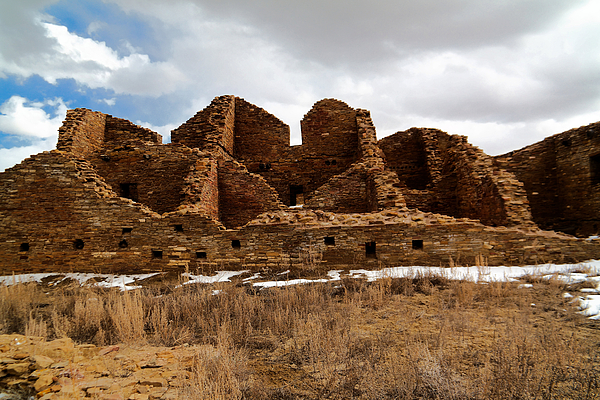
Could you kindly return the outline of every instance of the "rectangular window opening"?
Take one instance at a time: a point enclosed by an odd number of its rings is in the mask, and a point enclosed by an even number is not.
[[[290,185],[290,206],[304,205],[304,200],[303,187],[302,185]]]
[[[423,240],[412,240],[412,249],[417,250],[423,250]]]
[[[335,244],[335,238],[333,237],[324,237],[324,244],[330,246],[334,246]]]
[[[366,257],[369,258],[376,258],[376,242],[367,242],[366,244],[365,242]]]
[[[593,156],[590,156],[590,174],[591,182],[593,185],[600,184],[600,154],[597,154]]]
[[[152,250],[152,257],[158,259],[162,259],[163,257],[163,251],[161,250]]]
[[[231,243],[232,248],[236,249],[240,249],[241,247],[241,245],[240,240],[232,240]]]
[[[178,224],[174,226],[174,230],[177,232],[183,232],[183,225],[179,224]]]
[[[133,229],[132,227],[124,227],[122,228],[122,232],[123,234],[127,233],[131,233]]]
[[[29,251],[30,247],[29,243],[21,243],[19,248],[19,252],[20,251],[24,252]]]
[[[196,254],[196,258],[199,259],[206,259],[207,257],[207,253],[203,251],[197,251]]]
[[[121,197],[130,199],[137,202],[138,200],[138,191],[137,184],[135,183],[121,183],[120,186],[121,193]]]

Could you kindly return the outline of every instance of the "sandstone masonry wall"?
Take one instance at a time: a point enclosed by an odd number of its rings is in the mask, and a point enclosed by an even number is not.
[[[146,205],[160,214],[176,210],[185,200],[184,188],[186,184],[185,180],[198,157],[188,147],[173,144],[164,146],[146,146],[138,148],[133,148],[106,150],[101,155],[91,156],[90,160],[98,172],[117,194],[124,198],[128,198]]]
[[[81,156],[85,157],[102,148],[105,138],[105,133],[106,115],[101,113],[79,108],[80,109],[68,110],[64,124],[59,128],[59,137],[57,145],[57,150],[68,151]]]
[[[266,164],[280,159],[289,147],[290,141],[290,131],[288,126],[277,118],[264,110],[239,98],[236,98],[235,105],[234,154],[237,159],[244,161],[253,161]]]
[[[249,173],[243,165],[234,160],[223,160],[219,162],[218,176],[219,188],[219,214],[220,220],[227,228],[235,228],[243,225],[259,214],[266,211],[279,209],[284,206],[279,200],[276,192],[266,182],[260,175]]]
[[[234,151],[235,101],[235,97],[230,95],[216,97],[208,107],[199,112],[185,123],[171,132],[171,142],[183,144],[191,148],[198,148],[202,150],[220,146],[228,155],[233,155]]]
[[[84,271],[105,272],[240,268],[252,269],[334,268],[428,264],[432,265],[473,264],[487,260],[488,265],[552,262],[573,262],[600,257],[599,240],[583,240],[559,233],[540,231],[531,221],[527,196],[533,199],[534,217],[553,227],[580,232],[597,230],[597,215],[600,208],[600,139],[597,124],[567,132],[539,144],[493,160],[463,138],[432,129],[414,128],[377,143],[375,127],[367,110],[354,109],[332,98],[318,102],[302,121],[304,143],[300,146],[288,146],[289,132],[286,125],[260,108],[233,96],[221,96],[173,132],[173,144],[162,145],[158,134],[111,116],[80,109],[69,113],[60,132],[58,150],[39,154],[0,174],[0,272]],[[305,209],[286,206],[304,203]]]
[[[499,167],[508,169],[516,175],[523,184],[530,202],[533,219],[542,229],[552,229],[580,236],[586,236],[600,233],[600,157],[600,123],[595,123],[552,136],[540,142],[516,151],[495,157],[495,161]]]
[[[138,126],[126,120],[117,118],[107,115],[106,117],[104,145],[105,147],[110,146],[137,145],[144,144],[162,144],[162,137],[157,133],[149,129]]]

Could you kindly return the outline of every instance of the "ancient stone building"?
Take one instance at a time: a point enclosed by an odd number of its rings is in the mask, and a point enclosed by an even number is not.
[[[585,235],[597,232],[600,182],[599,123],[561,134],[529,147],[494,159],[468,143],[465,137],[450,135],[435,129],[413,128],[378,141],[369,112],[330,98],[317,102],[301,121],[302,145],[290,146],[289,127],[266,111],[235,96],[220,96],[173,132],[171,144],[163,144],[159,134],[121,119],[84,109],[70,110],[60,131],[57,149],[34,156],[0,174],[0,273],[79,270],[123,272],[191,268],[287,269],[292,268],[345,268],[424,264],[437,265],[486,263],[490,265],[574,261],[600,257],[600,246],[597,242],[537,228],[552,229]]]

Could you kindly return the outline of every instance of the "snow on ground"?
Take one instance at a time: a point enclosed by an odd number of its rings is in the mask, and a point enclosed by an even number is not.
[[[518,281],[526,276],[534,276],[546,279],[556,279],[568,284],[587,282],[589,287],[581,289],[579,295],[564,292],[564,298],[574,297],[574,301],[579,301],[581,312],[590,318],[600,320],[600,260],[592,260],[577,264],[550,264],[508,267],[504,266],[492,267],[456,267],[448,268],[419,266],[386,268],[379,270],[352,269],[345,275],[342,270],[329,271],[326,278],[312,279],[284,279],[289,271],[278,274],[281,280],[269,281],[261,281],[261,275],[257,272],[241,281],[261,289],[265,288],[282,287],[300,284],[333,282],[341,280],[342,276],[354,278],[364,278],[370,281],[386,278],[411,277],[433,275],[439,275],[451,279],[470,280],[483,283],[497,281]],[[103,288],[118,287],[121,291],[136,289],[141,287],[135,283],[159,274],[127,275],[72,273],[66,274],[46,273],[44,274],[27,274],[7,276],[0,276],[0,284],[11,285],[18,283],[35,282],[41,283],[44,278],[56,277],[51,283],[55,285],[67,279],[78,281],[81,285],[88,284]],[[187,273],[182,274],[183,279],[188,279],[183,285],[199,283],[210,284],[221,282],[230,282],[230,278],[250,272],[249,271],[219,271],[213,276],[196,275]],[[536,289],[529,284],[521,284],[521,288]]]
[[[230,282],[230,278],[239,275],[249,272],[247,269],[242,271],[219,271],[213,276],[194,275],[189,273],[183,273],[181,277],[189,278],[189,281],[183,283],[185,285],[199,283],[210,284],[220,282]]]
[[[129,286],[130,284],[158,275],[159,273],[124,275],[104,274],[82,273],[68,273],[64,274],[50,273],[37,273],[35,274],[26,274],[6,276],[0,276],[0,284],[4,284],[8,286],[20,283],[36,282],[40,283],[46,278],[57,277],[51,284],[56,285],[66,280],[75,280],[81,285],[87,284],[89,280],[93,280],[92,286],[103,287],[103,288],[118,287],[121,291],[137,289],[142,286]]]

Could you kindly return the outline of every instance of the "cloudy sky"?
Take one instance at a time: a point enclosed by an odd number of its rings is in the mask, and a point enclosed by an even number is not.
[[[370,109],[379,138],[413,126],[438,128],[453,134],[467,135],[470,141],[491,155],[499,154],[528,145],[552,134],[600,120],[600,0],[592,0],[228,0],[4,0],[0,2],[0,171],[35,153],[56,147],[57,131],[68,108],[84,107],[124,118],[159,132],[169,141],[169,132],[209,104],[213,97],[231,93],[268,110],[291,126],[293,144],[300,144],[299,121],[317,100],[334,97],[354,107]]]

